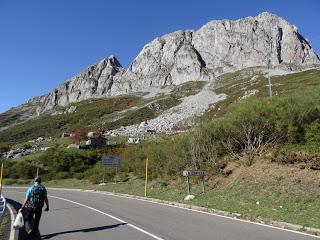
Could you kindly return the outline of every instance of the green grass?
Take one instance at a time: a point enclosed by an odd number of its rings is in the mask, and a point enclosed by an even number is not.
[[[51,140],[53,141],[48,142],[44,142],[43,147],[49,147],[58,146],[56,145],[61,146],[65,146],[65,147],[69,145],[71,142],[70,143],[70,138],[68,137],[64,137],[66,138],[58,138]]]
[[[13,108],[3,113],[0,113],[0,128],[25,121],[24,119],[25,119],[24,115],[27,115],[34,112],[36,107],[35,104],[37,103],[26,103],[16,108]]]
[[[228,95],[227,99],[224,100],[217,103],[214,108],[206,112],[200,119],[204,122],[210,121],[211,119],[223,116],[226,112],[227,108],[230,104],[235,103],[244,95],[245,91],[254,90],[260,91],[254,97],[269,97],[268,86],[268,79],[264,76],[255,74],[248,69],[247,70],[243,70],[232,73],[227,73],[217,78],[217,85],[213,90],[218,94],[224,93]],[[301,72],[280,76],[275,76],[271,77],[273,95],[281,96],[285,96],[294,92],[310,87],[320,85],[320,70],[314,69]],[[256,75],[256,80],[251,78]]]
[[[297,152],[297,151],[304,152],[312,154],[315,153],[319,153],[320,148],[320,144],[319,142],[315,142],[315,143],[296,144],[287,144],[280,147],[280,149],[292,151]]]
[[[171,94],[172,96],[177,97],[184,97],[197,94],[204,86],[207,83],[202,81],[197,81],[195,82],[187,82],[179,85],[175,87]]]
[[[12,110],[8,110],[7,112],[0,114],[0,126],[7,126],[14,123],[18,122],[19,116],[19,112],[17,111]]]
[[[40,136],[51,137],[59,137],[64,132],[70,132],[78,128],[84,128],[88,130],[97,130],[102,126],[101,119],[103,117],[114,112],[130,108],[140,102],[141,98],[133,96],[127,96],[123,97],[87,100],[74,104],[77,108],[76,112],[72,113],[52,116],[48,114],[40,116],[40,117],[15,126],[0,132],[0,142],[11,143],[11,144],[15,143],[24,142]]]
[[[17,161],[33,161],[38,159],[43,153],[43,151],[39,151],[39,152],[32,153],[28,155],[20,157],[21,158],[14,159]]]

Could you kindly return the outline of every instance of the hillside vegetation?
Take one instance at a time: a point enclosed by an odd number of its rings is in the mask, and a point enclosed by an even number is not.
[[[227,106],[242,99],[246,96],[246,93],[255,92],[254,96],[259,97],[269,97],[268,86],[268,81],[267,76],[261,74],[254,69],[248,69],[232,73],[228,73],[218,77],[217,82],[214,86],[214,91],[219,94],[224,93],[228,95],[228,98],[224,101],[218,103],[201,118],[205,122],[211,121],[210,119],[221,116],[225,113]],[[308,86],[318,86],[320,79],[320,70],[317,69],[307,70],[307,71],[271,77],[273,95],[276,96],[287,96],[286,95],[297,91]]]
[[[147,99],[137,96],[124,96],[108,98],[85,100],[78,103],[74,103],[67,107],[57,109],[55,115],[51,114],[46,114],[42,115],[37,118],[16,125],[6,130],[0,131],[0,143],[4,143],[12,145],[18,143],[24,142],[39,137],[55,137],[59,136],[64,132],[71,132],[78,128],[84,128],[89,131],[115,129],[124,126],[141,123],[143,121],[157,117],[166,110],[175,106],[181,102],[181,98],[198,93],[204,85],[204,82],[189,82],[184,84],[177,86],[172,89],[170,94],[157,96]],[[13,109],[7,113],[0,115],[0,128],[5,125],[8,117],[12,123],[18,115]],[[76,110],[72,113],[65,113],[70,106],[74,106]],[[158,108],[152,108],[154,104]]]
[[[234,94],[234,102],[224,102],[225,106],[217,116],[210,111],[201,118],[202,123],[191,131],[180,134],[160,137],[152,140],[144,141],[140,144],[128,146],[124,144],[108,146],[103,149],[91,150],[70,150],[58,144],[40,155],[23,160],[4,160],[7,170],[4,176],[9,179],[9,183],[16,183],[18,178],[27,180],[34,176],[36,167],[39,167],[45,181],[72,178],[86,183],[83,187],[97,188],[93,184],[101,182],[103,172],[99,160],[102,154],[118,155],[123,156],[118,178],[120,184],[116,187],[106,186],[107,190],[143,195],[143,182],[146,158],[149,158],[150,196],[181,202],[186,194],[184,180],[180,173],[187,169],[200,169],[206,171],[206,193],[201,195],[198,187],[193,190],[197,197],[193,203],[202,206],[237,212],[248,218],[280,220],[320,228],[320,193],[319,189],[320,181],[320,96],[319,71],[312,70],[307,72],[274,78],[276,95],[271,98],[261,95],[241,100]],[[107,181],[114,181],[114,169],[107,169]],[[262,89],[266,90],[265,84],[260,83]],[[228,90],[226,83],[220,87]],[[197,184],[199,180],[193,179],[193,184]]]
[[[202,124],[190,133],[157,138],[151,141],[145,141],[138,145],[128,147],[124,145],[122,171],[127,174],[132,172],[137,176],[142,177],[144,173],[143,167],[145,159],[148,157],[153,168],[152,177],[171,177],[179,175],[183,169],[189,168],[206,170],[214,174],[219,174],[227,166],[229,161],[237,161],[247,166],[252,165],[257,157],[270,151],[274,152],[274,161],[281,163],[303,163],[309,169],[320,169],[318,149],[320,138],[320,85],[315,84],[320,75],[315,75],[313,70],[293,76],[292,84],[299,84],[299,76],[309,83],[295,91],[293,90],[287,91],[285,95],[280,94],[272,98],[260,97],[253,97],[227,105],[222,116],[209,119],[210,113],[206,116],[207,122]],[[69,129],[89,123],[94,124],[102,118],[121,110],[130,108],[134,104],[141,100],[136,97],[122,97],[114,99],[98,99],[78,103],[78,111],[72,114],[49,116],[44,116],[0,133],[1,141],[8,142],[16,140],[23,141],[32,134],[42,133],[47,136],[57,135],[63,129]],[[141,121],[139,114],[144,114],[144,106],[134,113],[127,110],[122,122]],[[56,145],[49,151],[43,153],[45,159],[52,159],[51,155],[58,157],[60,152],[66,154],[63,146]],[[155,101],[162,104],[163,110],[175,104],[177,100],[171,95]],[[37,161],[38,156],[32,161],[32,165],[46,165]],[[17,165],[22,164],[27,164],[28,161],[16,161]],[[288,76],[283,76],[281,81],[287,81]],[[56,161],[63,164],[63,157]],[[71,157],[73,159],[81,158],[80,155]],[[22,171],[29,169],[23,166]],[[45,169],[49,174],[50,167]],[[33,174],[22,174],[26,177]],[[149,116],[156,113],[148,113]],[[84,158],[88,156],[84,152]],[[287,90],[292,88],[288,85]],[[14,165],[15,161],[10,160]],[[53,171],[60,171],[58,168]],[[33,158],[28,156],[28,160]]]

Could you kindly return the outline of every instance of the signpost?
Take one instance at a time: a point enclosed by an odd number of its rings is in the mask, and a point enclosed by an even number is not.
[[[118,167],[120,166],[121,158],[117,156],[111,156],[103,155],[102,158],[101,162],[104,167],[103,180],[102,184],[100,185],[105,185],[105,177],[106,167],[108,166],[115,167],[116,174],[115,179],[115,184],[117,181]]]
[[[194,170],[185,170],[187,171],[183,171],[182,175],[185,177],[187,177],[188,193],[188,195],[191,195],[191,190],[189,178],[191,176],[197,176],[201,178],[202,186],[202,191],[204,194],[205,190],[205,185],[204,183],[205,173],[204,171]]]

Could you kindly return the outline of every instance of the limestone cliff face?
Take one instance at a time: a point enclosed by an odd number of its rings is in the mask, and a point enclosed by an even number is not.
[[[266,66],[269,60],[272,68],[301,69],[320,64],[320,60],[310,45],[299,33],[297,28],[278,16],[266,12],[254,17],[249,17],[233,21],[229,20],[213,20],[197,30],[188,30],[171,33],[155,39],[144,47],[128,69],[124,69],[113,55],[88,68],[83,72],[62,84],[49,94],[30,100],[38,103],[37,114],[41,113],[59,106],[65,106],[71,103],[86,99],[146,91],[151,87],[158,87],[168,85],[176,85],[190,81],[205,81],[214,80],[215,77],[224,73],[238,70],[249,67],[260,66]]]
[[[123,68],[116,58],[113,56],[111,56],[89,67],[84,71],[78,75],[75,76],[70,79],[62,84],[53,91],[52,92],[37,99],[41,104],[37,111],[42,112],[53,108],[59,106],[65,106],[72,102],[76,102],[87,99],[106,96],[110,96],[110,90],[113,84],[114,80],[124,72]]]
[[[191,30],[175,32],[158,38],[146,45],[123,76],[123,81],[129,81],[133,91],[136,91],[146,86],[158,86],[183,83],[188,81],[205,80],[211,79],[226,72],[234,71],[249,67],[260,66],[266,66],[269,59],[272,66],[286,68],[305,67],[320,63],[318,57],[308,42],[298,33],[297,28],[278,16],[266,12],[254,17],[249,17],[235,21],[227,20],[218,20],[212,21],[195,31]]]

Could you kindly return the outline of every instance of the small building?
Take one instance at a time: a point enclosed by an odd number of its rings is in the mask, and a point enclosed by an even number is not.
[[[87,142],[86,140],[86,145],[89,146],[95,146],[93,147],[101,146],[105,146],[107,142],[105,137],[103,136],[101,132],[89,132],[87,136],[88,138]]]

